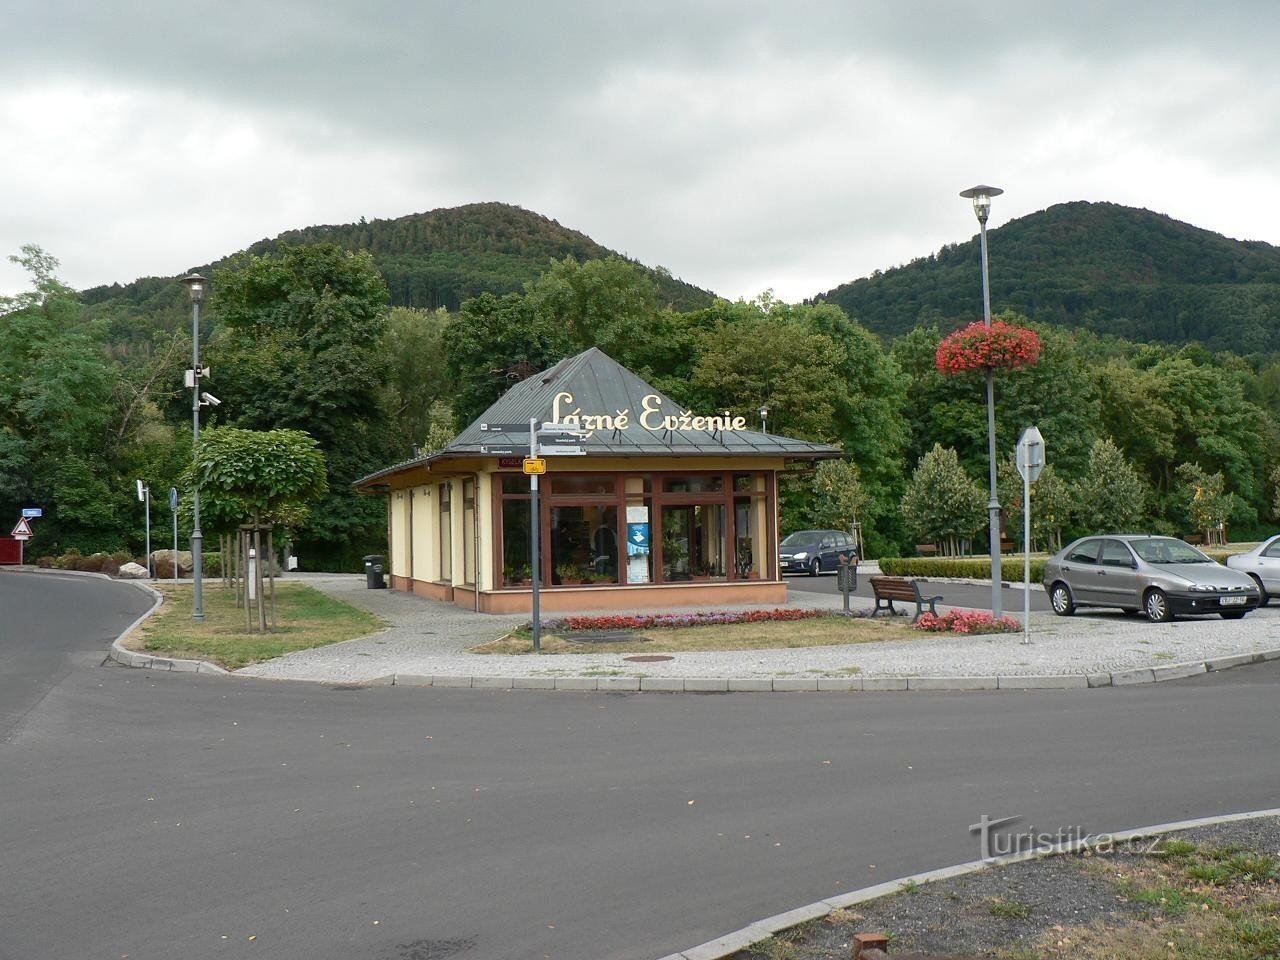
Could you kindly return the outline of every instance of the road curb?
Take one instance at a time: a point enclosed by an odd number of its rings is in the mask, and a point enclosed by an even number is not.
[[[108,655],[110,659],[126,667],[166,671],[229,675],[228,671],[207,661],[160,657],[127,649],[123,644],[123,639],[153,614],[163,601],[163,596],[147,583],[137,580],[118,580],[115,582],[128,583],[150,594],[153,599],[152,606],[121,632],[111,645]],[[100,574],[89,574],[111,580],[117,579]]]
[[[844,909],[899,892],[903,889],[931,882],[963,876],[1016,863],[1075,852],[1107,842],[1115,844],[1208,826],[1280,815],[1280,807],[1263,810],[1207,817],[1148,826],[1086,838],[1037,850],[1031,850],[985,860],[977,860],[903,877],[830,897],[752,923],[740,929],[682,951],[665,956],[660,960],[721,960],[796,925],[828,914],[837,909]]]

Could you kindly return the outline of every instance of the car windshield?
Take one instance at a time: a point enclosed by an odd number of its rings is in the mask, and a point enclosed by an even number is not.
[[[1155,564],[1184,564],[1213,562],[1210,558],[1192,546],[1180,540],[1169,538],[1153,538],[1151,539],[1131,541],[1130,545],[1142,560]]]
[[[811,545],[815,545],[818,539],[818,535],[811,531],[801,531],[789,535],[782,540],[780,545],[783,547],[794,547]]]

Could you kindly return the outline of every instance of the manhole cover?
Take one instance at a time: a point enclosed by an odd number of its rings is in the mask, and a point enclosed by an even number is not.
[[[645,663],[653,663],[673,660],[675,658],[671,655],[651,654],[653,655],[637,655],[625,657],[623,659],[630,662]]]
[[[634,641],[643,641],[649,639],[633,632],[627,631],[582,631],[564,635],[564,639],[569,642],[585,644],[598,643],[612,643]]]

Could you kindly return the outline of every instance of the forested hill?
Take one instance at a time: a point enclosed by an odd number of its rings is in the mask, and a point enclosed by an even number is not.
[[[1234,240],[1152,212],[1108,203],[1075,202],[1057,205],[1003,225],[988,234],[993,311],[1013,309],[1036,319],[1066,326],[1079,326],[1131,340],[1178,343],[1196,340],[1213,349],[1245,353],[1274,351],[1280,340],[1280,249],[1263,242]],[[816,298],[834,303],[872,329],[891,338],[930,321],[947,329],[982,317],[979,241],[976,235],[967,243],[949,245],[932,256],[840,286]]]
[[[516,292],[545,271],[550,261],[571,257],[579,262],[619,255],[588,237],[539,214],[502,203],[479,203],[399,217],[339,225],[314,226],[282,233],[278,238],[259,241],[247,249],[261,255],[275,249],[280,240],[295,245],[327,241],[349,250],[370,250],[389,286],[393,305],[457,310],[463,301],[484,292],[500,294]],[[130,284],[99,287],[85,291],[81,298],[90,305],[109,301],[146,312],[158,297],[166,304],[179,292],[174,280],[145,278]],[[708,307],[714,295],[675,278],[661,268],[647,270],[658,287],[661,302],[681,311]]]

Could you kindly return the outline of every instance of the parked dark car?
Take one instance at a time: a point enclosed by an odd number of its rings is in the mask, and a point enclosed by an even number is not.
[[[855,542],[849,533],[836,530],[802,530],[790,534],[781,541],[779,555],[781,573],[806,572],[812,577],[824,572],[837,571],[841,558],[856,556]]]
[[[1247,574],[1253,579],[1261,592],[1261,605],[1266,606],[1271,599],[1280,599],[1280,535],[1274,535],[1245,553],[1227,557],[1226,562],[1227,566]]]
[[[1046,562],[1043,583],[1055,613],[1066,617],[1082,606],[1117,607],[1132,614],[1142,610],[1151,621],[1166,621],[1178,614],[1217,614],[1226,619],[1239,619],[1260,604],[1259,589],[1247,574],[1223,566],[1184,541],[1173,538],[1145,535],[1088,536],[1072,543]]]

